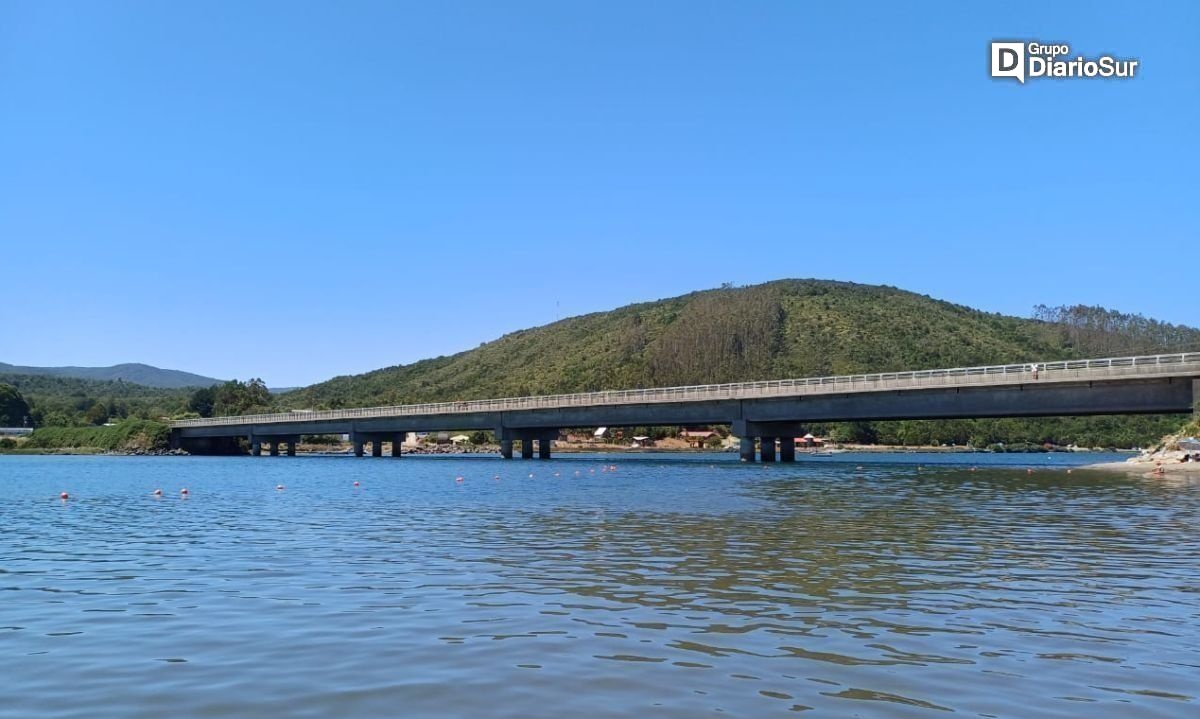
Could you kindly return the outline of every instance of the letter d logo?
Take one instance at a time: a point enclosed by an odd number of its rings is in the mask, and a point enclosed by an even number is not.
[[[990,56],[991,77],[1010,77],[1016,79],[1023,84],[1025,80],[1025,52],[1024,44],[1020,42],[992,42]]]

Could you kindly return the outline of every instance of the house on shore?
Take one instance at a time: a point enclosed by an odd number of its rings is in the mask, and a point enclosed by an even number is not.
[[[703,448],[712,437],[717,436],[717,433],[706,429],[684,429],[679,436],[686,441],[694,448]]]

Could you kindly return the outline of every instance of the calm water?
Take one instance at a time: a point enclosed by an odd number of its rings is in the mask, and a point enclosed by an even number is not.
[[[1096,456],[843,456],[765,468],[720,457],[659,458],[644,456],[518,461],[478,459],[0,457],[0,717],[690,717],[720,713],[731,716],[940,717],[951,711],[972,717],[1196,717],[1200,709],[1200,484],[1065,470]]]

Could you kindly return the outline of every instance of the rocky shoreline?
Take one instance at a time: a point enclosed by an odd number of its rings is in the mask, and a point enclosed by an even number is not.
[[[1190,453],[1180,448],[1178,443],[1184,434],[1167,436],[1158,447],[1146,451],[1123,462],[1109,462],[1089,465],[1085,468],[1162,478],[1168,476],[1200,479],[1200,463],[1195,452]]]

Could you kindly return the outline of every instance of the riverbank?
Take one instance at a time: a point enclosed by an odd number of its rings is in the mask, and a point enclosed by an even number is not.
[[[1200,431],[1200,422],[1194,421],[1175,434],[1166,436],[1158,446],[1152,450],[1144,452],[1123,462],[1111,462],[1088,465],[1089,469],[1155,476],[1173,476],[1200,479],[1200,463],[1195,452],[1191,452],[1181,449],[1179,443],[1183,438],[1196,436]]]
[[[6,455],[27,456],[52,456],[97,455],[120,456],[187,456],[190,454],[183,450],[157,449],[145,449],[141,448],[120,450],[112,450],[99,447],[26,447],[19,446],[10,448],[0,448],[0,456]]]
[[[0,448],[0,452],[8,454],[90,454],[111,453],[135,455],[140,454],[161,454],[169,451],[169,426],[164,423],[147,420],[127,420],[113,425],[80,427],[44,427],[35,429],[28,437],[11,439]]]
[[[1123,462],[1109,462],[1087,465],[1085,469],[1119,472],[1129,474],[1163,476],[1167,475],[1200,478],[1200,462],[1194,461],[1182,462],[1185,452],[1176,450],[1174,451],[1162,451],[1144,454],[1129,459]]]
[[[17,442],[12,446],[0,446],[0,455],[104,455],[127,456],[189,456],[187,450],[170,450],[163,444],[135,441],[118,446],[96,446],[87,443],[89,438],[78,437],[73,440],[78,446],[45,446],[50,443]],[[957,446],[839,445],[835,447],[812,450],[797,449],[796,457],[837,455],[843,453],[882,454],[1000,454],[1057,453],[1091,452],[1095,450],[1056,448],[1013,448],[1005,452]],[[650,454],[681,455],[737,453],[737,447],[703,448],[673,446],[633,447],[611,444],[574,444],[556,443],[552,452],[556,455],[585,454]],[[500,448],[498,444],[475,445],[404,445],[402,454],[415,456],[438,455],[452,456],[463,455],[499,455]],[[348,443],[314,444],[301,443],[296,448],[297,455],[351,455],[354,448]],[[1093,466],[1125,468],[1125,463],[1117,462]],[[391,456],[391,445],[385,445],[384,456]],[[1134,452],[1134,450],[1109,450],[1117,452]],[[1197,464],[1191,466],[1200,472],[1200,463]]]

